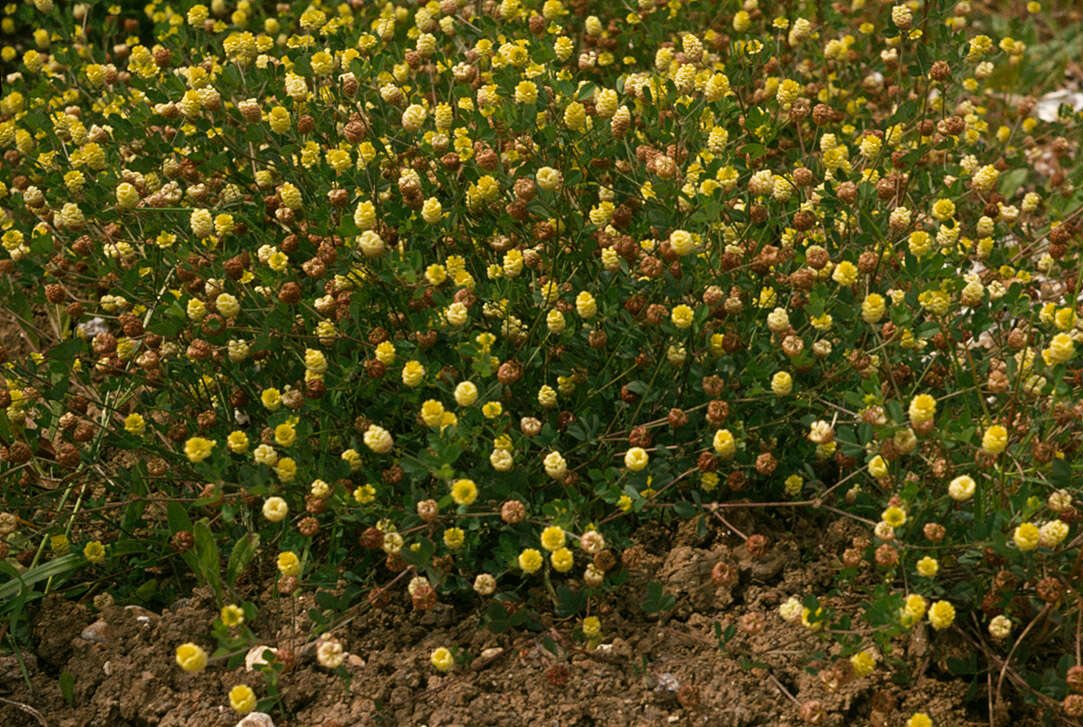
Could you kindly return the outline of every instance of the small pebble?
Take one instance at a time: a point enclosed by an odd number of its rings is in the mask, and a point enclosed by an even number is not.
[[[504,650],[499,647],[491,647],[483,650],[477,658],[473,660],[470,668],[475,671],[483,669],[492,664],[495,660],[501,656]]]
[[[275,727],[270,715],[260,712],[250,712],[236,724],[236,727]]]
[[[85,640],[100,643],[107,643],[110,639],[110,630],[108,624],[103,620],[98,620],[88,626],[81,632],[80,637]]]
[[[137,605],[128,605],[124,607],[125,611],[134,617],[137,622],[147,627],[159,619],[158,615],[144,608]]]
[[[667,690],[665,691],[676,692],[680,689],[680,682],[672,673],[664,673],[658,676],[658,684],[655,691]]]

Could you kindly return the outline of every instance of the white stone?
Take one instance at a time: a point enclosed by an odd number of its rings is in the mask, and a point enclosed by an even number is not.
[[[100,643],[107,643],[110,637],[108,624],[103,620],[98,620],[88,626],[81,632],[80,637],[85,640]]]
[[[133,616],[137,623],[141,624],[145,627],[151,625],[160,618],[158,615],[148,610],[137,605],[128,605],[123,608],[126,612]]]
[[[250,712],[236,724],[236,727],[275,727],[270,715],[260,712]]]

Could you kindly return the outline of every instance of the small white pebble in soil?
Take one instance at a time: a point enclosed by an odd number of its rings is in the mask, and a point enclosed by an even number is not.
[[[236,727],[275,727],[270,715],[260,712],[250,712],[236,724]]]

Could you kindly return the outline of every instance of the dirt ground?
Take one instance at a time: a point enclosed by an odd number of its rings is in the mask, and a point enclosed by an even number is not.
[[[990,724],[967,698],[969,682],[953,677],[933,659],[929,639],[953,638],[948,633],[932,636],[919,628],[889,656],[906,661],[913,682],[897,685],[882,665],[868,677],[848,680],[836,647],[802,627],[783,622],[776,609],[787,596],[812,592],[839,611],[857,613],[861,603],[832,592],[838,554],[857,531],[842,521],[802,542],[779,537],[766,558],[752,559],[735,537],[714,529],[698,539],[694,528],[642,534],[640,558],[620,594],[596,608],[605,633],[594,650],[567,638],[576,623],[543,616],[544,630],[494,634],[479,625],[479,613],[441,604],[426,612],[413,611],[403,587],[383,608],[368,610],[337,634],[351,655],[345,665],[349,680],[319,668],[312,652],[298,649],[300,634],[308,632],[306,596],[291,607],[266,590],[261,601],[262,634],[271,646],[292,645],[299,653],[294,668],[281,678],[284,709],[275,715],[275,725],[468,727],[526,724],[550,727],[694,725],[729,727],[760,725],[902,725],[915,710],[927,711],[938,727]],[[227,689],[242,681],[264,695],[260,674],[213,664],[198,676],[184,673],[173,661],[178,644],[193,640],[213,652],[210,625],[217,611],[210,594],[198,589],[160,614],[114,604],[99,613],[88,605],[48,597],[35,614],[33,652],[0,656],[0,724],[20,727],[45,724],[51,727],[231,727],[240,719],[228,706]],[[639,604],[647,577],[661,582],[677,603],[663,618],[646,617]],[[467,657],[452,673],[443,676],[429,665],[429,653],[438,646],[459,647]],[[721,558],[737,565],[738,579],[732,586],[716,586],[709,573]],[[73,707],[64,700],[57,677],[66,670],[74,676]],[[715,635],[715,624],[741,626],[723,651]],[[544,589],[537,588],[538,612],[552,614]],[[1018,709],[1011,722],[1019,726],[1039,723]]]

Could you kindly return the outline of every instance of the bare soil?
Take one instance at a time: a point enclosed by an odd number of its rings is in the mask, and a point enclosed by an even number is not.
[[[868,677],[848,680],[838,646],[798,625],[787,624],[776,611],[787,596],[812,592],[841,613],[859,613],[860,602],[833,589],[838,557],[855,531],[841,521],[824,532],[811,530],[799,543],[794,537],[778,537],[765,558],[752,558],[729,532],[710,529],[703,539],[687,524],[674,533],[646,530],[639,539],[639,560],[619,594],[596,607],[605,635],[593,650],[569,638],[576,621],[555,619],[544,588],[534,593],[544,629],[495,635],[479,625],[479,610],[460,610],[443,603],[426,612],[414,612],[402,587],[383,608],[368,610],[337,634],[350,654],[347,680],[318,667],[312,651],[298,648],[310,625],[304,613],[312,605],[307,595],[291,606],[265,586],[258,629],[271,646],[289,646],[299,652],[294,668],[282,677],[283,708],[274,715],[276,725],[323,725],[329,727],[424,725],[431,727],[510,725],[649,727],[664,725],[743,726],[808,724],[808,703],[818,701],[824,715],[816,724],[897,726],[917,709],[929,713],[937,727],[990,724],[968,698],[969,682],[952,676],[932,655],[966,648],[950,631],[933,636],[919,628],[887,656],[904,664],[910,679],[900,685],[882,665]],[[114,604],[99,613],[86,604],[48,597],[34,615],[32,649],[0,656],[0,725],[19,727],[47,724],[51,727],[232,727],[240,717],[228,707],[227,690],[242,681],[264,695],[261,674],[214,663],[198,676],[184,673],[173,661],[178,644],[193,640],[213,652],[210,625],[217,611],[210,594],[198,589],[160,614]],[[647,617],[639,605],[647,579],[658,580],[677,601],[662,618]],[[466,657],[451,674],[440,674],[429,665],[429,653],[438,646],[459,647]],[[711,568],[721,559],[736,565],[740,578],[728,588],[711,581]],[[742,623],[760,625],[758,630],[739,629],[723,651],[719,646],[715,627]],[[66,704],[58,682],[62,671],[74,676],[73,706]],[[1013,716],[1015,725],[1039,724],[1020,707]]]

